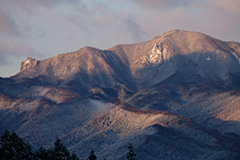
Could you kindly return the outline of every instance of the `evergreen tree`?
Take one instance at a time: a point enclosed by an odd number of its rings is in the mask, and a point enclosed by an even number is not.
[[[2,160],[17,160],[22,159],[29,160],[33,159],[33,154],[31,150],[31,146],[28,144],[26,144],[14,131],[11,135],[9,131],[5,130],[5,133],[1,136],[1,140],[0,144],[1,146],[0,151],[0,155]]]
[[[126,155],[128,160],[137,160],[136,156],[137,156],[135,152],[134,153],[134,149],[132,145],[131,144],[130,142],[128,146],[129,151]]]
[[[32,152],[31,147],[28,143],[27,145],[14,131],[12,134],[9,131],[5,130],[5,133],[1,136],[0,147],[0,160],[79,160],[75,153],[71,155],[70,154],[70,153],[60,140],[60,139],[56,138],[58,139],[55,141],[53,150],[47,150],[42,147],[41,147],[34,153]]]
[[[42,147],[40,147],[34,154],[34,160],[44,160],[51,159],[51,151],[49,150],[47,150]]]
[[[71,157],[71,160],[79,160],[79,159],[75,153],[73,153]]]
[[[10,132],[6,130],[5,129],[5,133],[1,136],[0,146],[1,144],[0,151],[0,157],[2,157],[2,159],[8,159],[12,158],[13,151],[10,143],[11,139],[10,141]]]
[[[97,158],[94,152],[94,149],[91,149],[88,159],[89,160],[96,160]]]
[[[60,140],[61,139],[57,138],[54,144],[54,148],[52,152],[52,159],[55,160],[66,160],[71,158],[70,153]]]

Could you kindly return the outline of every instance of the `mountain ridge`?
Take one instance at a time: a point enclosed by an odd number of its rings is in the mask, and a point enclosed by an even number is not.
[[[136,84],[140,78],[141,84],[149,75],[144,75],[144,69],[147,67],[153,70],[166,70],[165,72],[161,71],[165,76],[160,77],[158,76],[156,81],[160,81],[157,79],[165,79],[172,74],[176,72],[176,69],[181,67],[182,63],[177,61],[183,61],[188,60],[191,64],[189,65],[199,65],[201,72],[207,69],[215,68],[210,65],[216,65],[220,69],[221,75],[215,70],[216,73],[219,77],[224,79],[226,67],[232,72],[238,72],[240,61],[240,54],[232,49],[224,42],[198,32],[192,32],[176,30],[173,30],[151,40],[146,42],[128,45],[118,45],[107,50],[102,50],[91,47],[85,47],[75,52],[58,55],[40,62],[40,66],[46,73],[37,71],[39,65],[36,65],[34,60],[32,63],[35,63],[25,71],[21,72],[11,78],[17,79],[17,77],[26,77],[33,78],[40,75],[46,75],[49,77],[54,77],[51,79],[57,79],[69,81],[80,72],[79,74],[98,74],[96,73],[91,73],[91,70],[97,70],[100,75],[100,82],[107,87],[110,84],[103,81],[105,75],[106,77],[115,80],[118,84],[127,83],[126,80],[128,79]],[[58,65],[55,70],[52,66],[49,70],[54,69],[48,75],[46,69],[41,63],[44,63],[45,66]],[[126,76],[115,75],[123,69]],[[207,76],[213,73],[199,73],[203,76]],[[109,69],[115,66],[111,63],[117,64],[114,70]],[[88,77],[85,81],[91,80],[91,77]],[[68,59],[69,63],[66,63],[64,59]],[[224,66],[220,65],[221,62],[225,63]],[[34,67],[36,71],[32,70],[29,70]],[[101,65],[102,70],[98,70]],[[145,78],[141,80],[140,76]],[[87,69],[83,67],[87,65]],[[232,67],[234,66],[239,66],[236,68]],[[65,65],[69,68],[64,68]],[[117,79],[112,78],[114,77],[118,77]],[[183,58],[185,54],[187,57]],[[25,63],[29,61],[28,58]],[[77,60],[80,63],[76,63]]]
[[[60,138],[70,151],[74,151],[82,159],[86,159],[88,151],[93,147],[100,158],[124,159],[127,151],[127,145],[130,141],[135,147],[139,159],[236,159],[240,154],[239,142],[240,128],[240,100],[240,43],[221,41],[202,33],[179,30],[173,30],[156,37],[149,41],[135,44],[123,44],[104,50],[88,46],[74,52],[61,54],[41,61],[28,57],[21,65],[21,71],[9,78],[0,78],[0,133],[3,133],[3,129],[14,130],[25,140],[32,144],[34,148],[40,146],[51,147],[56,137]]]

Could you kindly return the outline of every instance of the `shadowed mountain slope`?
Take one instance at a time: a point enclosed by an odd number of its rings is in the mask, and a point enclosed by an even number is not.
[[[58,136],[70,150],[76,152],[82,159],[86,159],[91,147],[95,149],[100,158],[115,159],[124,159],[127,151],[126,145],[130,142],[134,144],[139,159],[235,159],[240,153],[239,143],[240,125],[240,43],[221,41],[202,33],[179,30],[173,30],[146,42],[127,45],[123,44],[115,46],[107,50],[102,50],[91,47],[85,47],[75,52],[62,54],[41,61],[28,57],[21,65],[21,72],[9,78],[0,78],[0,133],[3,133],[5,128],[9,130],[14,130],[24,139],[35,147],[42,145],[49,148]]]
[[[72,151],[78,153],[79,157],[87,157],[90,149],[94,147],[97,155],[101,158],[116,159],[126,159],[125,157],[127,149],[126,145],[130,142],[134,144],[139,159],[203,159],[211,159],[224,158],[233,159],[237,157],[240,148],[236,147],[240,142],[238,138],[231,135],[223,135],[215,131],[213,131],[196,124],[192,121],[182,116],[175,115],[168,112],[149,110],[140,110],[127,106],[122,105],[118,106],[112,106],[111,109],[102,113],[84,126],[76,129],[62,138],[66,145],[69,146]]]

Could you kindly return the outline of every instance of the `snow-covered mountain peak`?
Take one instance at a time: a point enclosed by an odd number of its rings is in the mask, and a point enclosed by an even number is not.
[[[29,57],[26,61],[22,63],[21,72],[13,77],[18,79],[23,77],[27,78],[46,77],[50,83],[56,84],[60,82],[65,84],[80,83],[88,89],[90,89],[94,86],[98,85],[106,87],[121,84],[128,84],[133,86],[138,85],[143,83],[151,85],[158,83],[177,72],[185,73],[198,74],[205,78],[214,77],[225,79],[223,78],[229,73],[234,73],[239,72],[239,60],[240,54],[239,49],[240,43],[225,42],[214,38],[203,33],[180,30],[172,30],[147,42],[129,45],[119,45],[107,50],[103,50],[90,47],[85,47],[75,52],[59,55],[40,62]]]

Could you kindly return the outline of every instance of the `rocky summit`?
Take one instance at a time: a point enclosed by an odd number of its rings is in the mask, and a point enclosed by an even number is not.
[[[146,42],[135,44],[121,44],[106,50],[97,49],[92,47],[86,47],[74,52],[62,54],[41,61],[28,57],[21,65],[21,71],[9,78],[0,78],[0,134],[4,133],[4,129],[16,131],[19,136],[32,145],[35,149],[41,146],[46,148],[51,147],[57,136],[71,152],[75,152],[80,159],[86,159],[91,149],[94,148],[96,154],[99,159],[126,159],[127,147],[129,143],[133,144],[138,159],[142,160],[175,159],[238,159],[240,155],[240,42],[228,42],[219,40],[202,33],[179,30],[173,30]]]

